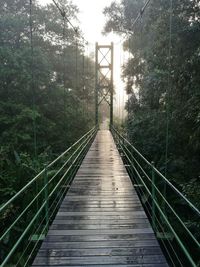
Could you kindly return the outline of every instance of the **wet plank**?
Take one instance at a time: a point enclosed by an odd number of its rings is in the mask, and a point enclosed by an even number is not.
[[[109,131],[99,131],[74,180],[64,200],[34,261],[32,266],[77,266],[93,266],[97,267],[103,266],[134,267],[138,266],[149,267],[164,267],[168,266],[138,197],[128,175]]]
[[[59,257],[77,257],[104,256],[128,256],[137,255],[135,256],[142,255],[161,255],[161,251],[160,248],[151,246],[153,247],[148,247],[130,248],[124,247],[126,248],[93,248],[87,249],[83,248],[78,249],[67,249],[65,248],[61,250],[59,249],[51,249],[45,250],[47,249],[41,249],[38,254],[38,257],[48,257],[52,255],[52,256]]]
[[[96,241],[89,241],[69,242],[65,241],[61,242],[43,242],[41,249],[42,250],[55,249],[73,249],[77,250],[84,249],[91,249],[98,248],[96,249],[105,248],[110,248],[108,249],[115,248],[124,248],[122,249],[131,248],[144,248],[153,247],[157,246],[157,241],[148,239],[150,240],[138,240],[140,241],[134,240],[105,240],[103,241],[99,240],[95,242]]]
[[[158,263],[157,265],[157,263],[155,264],[130,264],[126,265],[128,264],[122,265],[117,264],[117,267],[167,267],[169,266],[165,263],[161,263],[163,264]],[[107,265],[108,264],[103,265],[96,264],[94,265],[86,265],[84,266],[97,267],[103,267],[101,266],[105,267],[116,266],[114,265],[109,265],[111,264]],[[74,266],[79,267],[83,267],[83,265],[68,265],[64,264],[66,265],[55,265],[58,267],[64,266],[67,267]],[[45,266],[45,267],[49,267],[53,265],[45,265]],[[37,265],[39,267],[43,267],[44,265]]]
[[[91,235],[93,234],[87,235],[47,235],[45,242],[59,242],[57,241],[64,242],[84,242],[91,241],[95,242],[104,241],[129,241],[150,240],[154,240],[156,241],[155,237],[153,233],[137,233],[133,234],[99,234]]]
[[[140,266],[143,266],[143,264],[148,263],[152,264],[157,263],[165,263],[165,258],[160,255],[141,255],[135,256],[137,255],[127,256],[115,256],[111,255],[107,256],[100,256],[78,257],[57,257],[53,255],[54,256],[40,257],[36,257],[35,262],[35,264],[46,266],[46,265],[55,266],[59,265],[64,266],[68,265],[69,266],[75,266],[79,265],[84,266],[88,266],[96,264],[102,265],[109,264],[115,266],[119,264],[140,264]]]

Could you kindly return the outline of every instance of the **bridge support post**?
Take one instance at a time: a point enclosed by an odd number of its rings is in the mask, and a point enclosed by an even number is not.
[[[97,127],[98,123],[98,89],[99,91],[98,86],[98,43],[96,43],[95,52],[95,124]]]
[[[48,177],[47,168],[45,168],[44,178],[44,182],[45,190],[44,188],[45,200],[45,215],[46,227],[45,225],[46,229],[46,233],[48,231],[49,223],[49,208],[48,193]]]
[[[154,231],[156,231],[156,227],[155,214],[156,210],[155,203],[156,199],[155,186],[155,175],[154,166],[154,162],[152,162],[152,180],[151,184],[152,188],[152,224]]]
[[[99,106],[100,106],[102,102],[104,102],[108,104],[110,109],[110,126],[114,125],[113,124],[113,90],[114,92],[113,85],[113,59],[114,51],[113,42],[109,45],[100,45],[96,42],[95,53],[95,124],[98,125],[99,123]]]
[[[113,47],[113,41],[111,44],[111,63],[110,70],[111,74],[110,81],[110,129],[112,125],[113,127],[113,88],[114,90],[113,85],[113,58],[114,60],[113,55],[114,50]]]

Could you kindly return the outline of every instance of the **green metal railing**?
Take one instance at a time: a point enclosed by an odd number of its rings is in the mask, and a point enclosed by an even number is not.
[[[150,163],[136,148],[113,127],[111,127],[112,134],[121,156],[138,194],[150,219],[153,228],[156,235],[164,249],[169,262],[174,266],[200,266],[200,212],[178,189],[155,168],[154,163]]]
[[[97,132],[97,127],[94,127],[57,158],[49,164],[8,201],[0,207],[0,219],[1,223],[0,236],[0,252],[1,266],[28,266],[35,254],[40,243],[44,238],[55,215],[73,179]]]

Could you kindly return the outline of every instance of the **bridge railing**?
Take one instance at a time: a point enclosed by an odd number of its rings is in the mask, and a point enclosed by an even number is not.
[[[113,127],[110,128],[114,139],[125,165],[141,200],[150,219],[152,226],[157,237],[160,241],[165,251],[169,261],[174,266],[199,266],[200,262],[200,211],[166,178],[161,173],[155,166],[153,162],[150,163],[136,148]]]
[[[27,266],[35,255],[37,247],[44,238],[48,230],[49,226],[57,211],[67,190],[91,144],[97,132],[97,128],[94,127],[63,153],[47,166],[8,201],[0,207],[0,219],[1,223],[0,236],[0,252],[1,266]]]

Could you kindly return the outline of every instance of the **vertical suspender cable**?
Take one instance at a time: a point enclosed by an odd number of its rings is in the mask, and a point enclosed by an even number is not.
[[[88,77],[89,73],[89,43],[87,43],[87,52],[86,56],[87,54],[86,63],[86,79]],[[86,94],[86,107],[87,117],[88,115],[89,110],[88,107],[89,109],[88,104],[88,100],[89,102],[88,95],[88,88],[85,89],[87,89]],[[88,86],[87,79],[86,80],[86,88]]]
[[[169,115],[170,117],[169,102],[169,95],[171,91],[171,59],[172,33],[172,18],[173,0],[170,0],[170,6],[169,13],[170,11],[169,28],[169,38],[168,57],[168,83],[166,93],[166,135],[165,154],[165,176],[167,179],[168,163],[168,159],[169,141],[169,126],[170,120]]]
[[[144,44],[143,43],[143,18],[141,14],[140,21],[140,45]],[[140,109],[141,99],[140,88],[139,87],[138,94],[138,103]]]
[[[82,82],[83,98],[83,112],[85,116],[86,113],[86,108],[85,93],[86,93],[85,90],[85,46],[83,49],[82,61],[83,59],[82,64]]]
[[[128,126],[130,122],[130,92],[129,91],[130,81],[128,81]],[[128,45],[128,62],[130,65],[130,57],[131,51],[130,53],[131,45],[131,39],[130,41],[131,36],[129,36]]]
[[[83,55],[82,60],[83,58],[82,64],[82,68],[83,82],[83,89],[85,89],[85,46],[83,50]]]
[[[65,50],[66,46],[65,48],[66,40],[66,25],[65,12],[64,12],[61,14],[63,18],[63,48],[62,46],[63,52],[63,96],[64,100],[63,98],[64,110],[63,109],[64,116],[63,116],[64,118],[64,126],[66,126],[66,55]]]
[[[121,95],[121,89],[123,88],[119,88],[119,103],[120,101],[119,108],[119,118],[120,126],[122,124],[121,117],[121,106],[120,108],[121,104],[121,98],[120,93]],[[119,58],[120,62],[119,62],[120,67],[120,71],[121,71],[121,67],[122,63],[121,62],[122,62],[121,57],[122,56],[121,53],[121,44],[119,44]]]
[[[76,36],[75,55],[75,84],[76,94],[78,94],[78,85],[79,87],[78,78],[78,45],[77,36]],[[76,117],[78,116],[79,108],[78,108],[81,103],[77,103],[78,105],[76,109]],[[79,97],[78,100],[79,102]]]
[[[35,95],[35,89],[34,70],[34,60],[33,41],[33,28],[32,9],[32,0],[30,0],[29,5],[30,5],[29,16],[30,37],[30,41],[31,59],[31,82],[32,100],[33,118],[33,136],[34,158],[34,168],[36,168],[37,150],[37,141],[36,122],[36,114]],[[37,181],[36,181],[35,185],[36,195],[39,190],[39,186]],[[38,199],[37,198],[36,205],[36,211],[38,211],[39,205]],[[38,221],[38,218],[37,219]],[[37,224],[37,221],[36,222]]]
[[[122,103],[121,94],[121,90],[123,90],[123,88],[120,88],[119,95],[119,116],[120,126],[122,123]],[[122,46],[120,42],[119,46],[120,58],[119,57],[120,61],[120,70],[121,72],[122,64],[122,53],[121,48]]]
[[[76,82],[75,80],[76,89],[77,91],[78,85],[78,47],[77,38],[76,36],[76,40],[75,55],[75,76]]]
[[[124,123],[125,111],[124,113],[125,109],[125,96],[124,98],[125,91],[124,93],[125,89],[124,87],[123,90],[123,98],[122,102],[123,102],[122,117],[122,124],[124,124]],[[123,61],[122,63],[123,65],[124,68],[125,60],[125,55],[123,45],[122,43],[122,47],[123,51],[122,49],[123,55],[123,60],[122,58]]]
[[[64,126],[64,130],[67,131],[67,125],[66,110],[66,90],[67,86],[66,81],[66,51],[65,53],[66,47],[66,14],[64,10],[61,14],[63,18],[63,43],[62,47],[63,51],[62,50],[63,64],[63,108],[64,106],[63,111]]]
[[[32,100],[33,118],[33,148],[34,146],[33,152],[34,150],[34,154],[35,160],[37,157],[37,141],[36,124],[36,115],[35,98],[35,89],[34,76],[34,72],[33,67],[34,69],[33,60],[34,55],[33,50],[33,27],[32,10],[32,0],[30,0],[29,5],[30,5],[29,14],[29,21],[30,37],[30,41],[31,59],[31,82]]]
[[[52,0],[59,11],[64,20],[64,33],[65,31],[65,26],[66,28],[65,23],[66,23],[65,20],[68,22],[74,31],[76,35],[76,47],[75,51],[76,55],[75,58],[76,56],[75,70],[76,68],[75,73],[75,89],[79,88],[78,87],[78,61],[77,63],[78,59],[78,46],[77,39],[78,33],[78,29],[75,27],[74,26],[67,17],[66,14],[65,10],[61,8],[59,4],[54,0]],[[66,83],[65,74],[63,75],[64,77],[64,91],[66,87],[66,85],[65,87]],[[65,36],[63,34],[63,36],[65,40]],[[64,57],[63,61],[64,59],[64,63],[65,61],[65,57]],[[78,112],[77,108],[76,111],[77,112]],[[66,72],[65,69],[64,71]],[[65,100],[65,97],[64,98]]]

